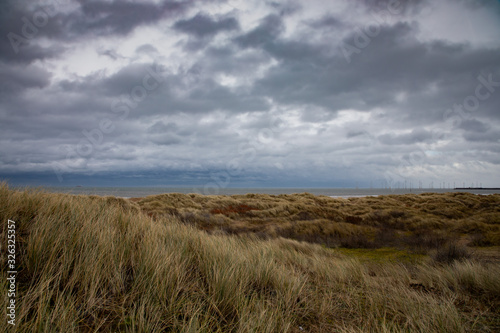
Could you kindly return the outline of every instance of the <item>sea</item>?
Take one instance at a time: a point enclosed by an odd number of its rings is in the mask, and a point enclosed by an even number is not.
[[[339,198],[345,198],[387,195],[433,193],[460,192],[467,192],[481,195],[496,194],[500,194],[500,189],[472,188],[459,189],[447,188],[345,188],[210,188],[188,187],[82,187],[50,187],[44,186],[42,189],[49,192],[64,193],[79,195],[87,195],[112,196],[126,198],[135,198],[168,193],[185,193],[183,194],[196,193],[206,195],[234,195],[255,193],[256,194],[268,194],[272,195],[302,193],[309,193],[315,195],[321,195]]]

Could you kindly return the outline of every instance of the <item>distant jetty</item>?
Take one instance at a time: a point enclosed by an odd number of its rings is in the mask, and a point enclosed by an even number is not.
[[[456,190],[500,190],[500,188],[493,188],[477,187],[457,187],[453,189]]]

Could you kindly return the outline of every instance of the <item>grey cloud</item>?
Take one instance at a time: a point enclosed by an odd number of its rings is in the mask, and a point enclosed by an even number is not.
[[[473,10],[485,7],[488,7],[488,10],[492,10],[498,12],[496,13],[500,13],[500,7],[499,9],[496,3],[495,5],[495,1],[483,0],[459,0],[456,2],[461,2],[468,8]]]
[[[7,130],[16,132],[16,128],[19,129],[19,135],[25,135],[31,137],[47,137],[59,134],[63,131],[76,131],[84,127],[95,127],[95,121],[104,115],[112,115],[109,101],[99,96],[94,96],[92,99],[88,98],[87,92],[82,92],[82,94],[69,94],[62,92],[48,92],[42,90],[32,94],[23,94],[4,102],[1,111],[3,117],[5,117],[3,124],[14,125]],[[31,130],[39,128],[40,132]]]
[[[106,50],[99,50],[97,51],[99,55],[102,55],[107,56],[113,60],[124,59],[125,59],[125,57],[117,53],[115,50],[108,49]]]
[[[255,73],[256,68],[264,64],[268,64],[272,59],[270,55],[259,50],[253,50],[253,52],[248,52],[240,53],[237,48],[229,46],[223,47],[208,47],[205,52],[206,56],[199,61],[199,66],[206,69],[209,72],[222,73],[245,77],[249,74]]]
[[[369,135],[366,131],[349,131],[346,136],[348,138],[363,137],[361,136]]]
[[[235,39],[236,43],[242,47],[258,47],[264,45],[262,44],[271,43],[284,31],[284,25],[281,17],[277,15],[272,14],[265,17],[257,27],[250,31],[240,36]]]
[[[307,109],[302,111],[302,114],[300,119],[305,122],[318,123],[323,123],[332,120],[335,116],[335,114],[327,110],[308,107],[306,108]]]
[[[164,18],[173,16],[183,12],[190,6],[191,2],[164,1],[160,4],[127,2],[123,1],[90,1],[78,0],[80,7],[69,13],[58,12],[58,8],[54,6],[24,6],[23,2],[7,1],[2,2],[0,9],[0,20],[2,24],[0,28],[0,35],[10,37],[0,39],[0,59],[10,62],[29,63],[38,59],[52,58],[60,56],[67,49],[60,44],[54,44],[58,41],[73,42],[90,34],[99,36],[114,35],[127,35],[139,25],[150,25]],[[50,46],[40,46],[40,37],[46,37],[54,43]],[[34,19],[36,15],[43,18],[40,24],[36,25]]]
[[[150,44],[143,44],[136,49],[136,53],[142,53],[153,54],[157,54],[158,52],[158,51],[155,47]]]
[[[119,71],[111,76],[105,78],[100,81],[90,83],[93,84],[97,84],[109,94],[114,95],[129,94],[134,87],[138,86],[142,87],[144,78],[147,77],[151,77],[151,72],[157,72],[158,74],[159,80],[163,80],[163,77],[168,74],[160,67],[154,64],[132,64],[126,67],[124,67]],[[160,84],[157,82],[152,82],[156,79],[152,78],[150,84]]]
[[[471,142],[491,142],[500,143],[500,131],[496,130],[498,131],[475,132],[467,132],[463,134],[464,139]]]
[[[461,122],[459,128],[465,130],[469,132],[483,133],[487,131],[487,130],[491,127],[486,124],[476,119],[468,119]]]
[[[66,49],[64,47],[58,46],[43,47],[32,43],[24,44],[19,47],[19,52],[16,53],[10,42],[6,39],[2,38],[2,42],[0,42],[0,59],[6,62],[18,63],[22,64],[31,63],[36,60],[41,60],[59,57]]]
[[[434,135],[430,132],[425,130],[413,130],[411,133],[399,135],[385,134],[378,136],[379,141],[384,144],[389,145],[408,145],[418,143],[431,141]]]
[[[159,4],[116,1],[111,2],[105,1],[91,1],[79,0],[81,13],[72,14],[70,26],[73,32],[83,34],[92,31],[99,35],[105,35],[112,34],[125,35],[129,33],[137,26],[146,24],[149,25],[162,19],[183,12],[187,7],[190,2],[164,1]]]
[[[302,5],[300,4],[296,1],[286,1],[282,2],[270,1],[266,1],[266,4],[278,11],[280,16],[283,16],[292,15],[298,12],[302,9]]]
[[[312,21],[306,21],[305,23],[313,28],[317,29],[324,28],[340,28],[345,27],[345,23],[342,20],[335,16],[331,14],[327,14],[325,15],[319,19]]]
[[[61,45],[42,46],[38,45],[38,38],[48,30],[48,26],[42,27],[38,27],[33,24],[33,16],[38,10],[30,10],[22,6],[23,2],[19,2],[6,0],[1,2],[0,7],[0,22],[3,22],[0,26],[0,61],[26,64],[38,59],[42,60],[45,59],[58,57],[66,49]],[[39,12],[46,14],[44,11]]]
[[[66,50],[61,45],[47,46],[39,46],[39,37],[46,37],[52,41],[72,42],[90,35],[104,36],[111,35],[127,35],[139,25],[151,25],[163,19],[182,13],[192,5],[192,1],[182,2],[166,0],[158,4],[151,3],[120,1],[77,0],[80,6],[74,11],[66,13],[60,12],[56,6],[34,6],[30,8],[23,6],[23,2],[7,1],[2,2],[0,9],[0,19],[2,23],[0,30],[0,35],[6,36],[11,32],[22,38],[23,43],[19,43],[19,52],[15,52],[11,42],[8,38],[2,38],[0,42],[0,58],[6,61],[25,62],[31,62],[37,59],[51,58],[59,56]],[[34,16],[38,13],[46,19],[39,26],[34,25]],[[18,44],[18,37],[13,44]],[[30,22],[27,26],[26,19]]]
[[[387,11],[389,10],[394,13],[401,14],[414,15],[420,12],[424,7],[430,3],[429,0],[356,0],[355,3],[360,3],[365,6],[368,11],[371,12]]]
[[[76,81],[63,81],[58,84],[63,90],[81,94],[92,94],[95,100],[108,98],[108,107],[104,110],[109,111],[111,101],[121,101],[123,95],[130,95],[135,87],[142,86],[144,78],[150,75],[152,67],[159,72],[159,77],[161,81],[156,89],[147,93],[147,98],[137,104],[137,109],[133,109],[128,115],[132,118],[142,117],[146,115],[150,116],[156,114],[172,114],[181,112],[194,113],[206,113],[218,110],[228,111],[236,113],[252,111],[261,111],[268,110],[271,105],[262,97],[248,94],[244,89],[231,89],[220,84],[213,79],[211,73],[205,73],[202,67],[196,65],[186,70],[179,69],[176,73],[160,70],[153,64],[132,64],[110,76],[106,76],[102,73],[95,73]],[[153,79],[149,79],[149,83],[154,84]]]
[[[6,93],[12,94],[13,93],[20,93],[26,89],[35,88],[43,88],[50,84],[51,73],[42,68],[33,65],[28,67],[18,66],[7,66],[0,63],[0,75],[3,79],[0,83],[0,95]]]
[[[262,97],[249,95],[244,90],[240,91],[238,90],[234,91],[226,87],[219,84],[213,80],[208,78],[203,80],[196,86],[190,90],[186,97],[182,99],[176,98],[170,104],[169,109],[187,112],[205,112],[217,110],[227,110],[233,112],[260,111],[268,110],[270,106]]]
[[[101,95],[108,97],[117,97],[121,95],[129,95],[136,86],[142,87],[144,83],[144,79],[148,78],[148,84],[153,85],[159,85],[159,81],[163,81],[165,77],[170,74],[163,66],[152,63],[133,63],[122,68],[117,72],[107,77],[104,72],[96,72],[80,78],[71,80],[64,80],[59,82],[59,86],[64,90],[70,92],[92,94],[97,97]],[[151,73],[156,73],[153,79]],[[155,92],[153,90],[150,94]]]
[[[209,39],[187,39],[189,40],[184,40],[178,43],[179,46],[182,46],[183,50],[188,53],[195,53],[205,48],[209,45],[210,41]]]
[[[496,73],[498,50],[484,49],[472,49],[469,45],[448,43],[443,41],[424,43],[413,37],[419,27],[405,23],[399,23],[393,26],[382,26],[380,32],[366,48],[360,50],[360,54],[354,54],[352,62],[348,63],[341,53],[331,54],[331,48],[325,45],[312,45],[303,40],[287,41],[279,39],[267,44],[263,48],[271,55],[282,61],[279,65],[271,68],[267,75],[255,85],[255,93],[272,96],[277,101],[288,104],[314,104],[328,109],[332,112],[346,108],[354,108],[362,110],[378,107],[394,106],[397,93],[402,91],[408,94],[408,103],[401,101],[400,118],[407,117],[408,123],[417,121],[419,125],[428,122],[443,121],[443,115],[447,108],[453,107],[454,103],[461,103],[468,95],[473,94],[478,82],[475,76],[480,71]],[[496,94],[481,104],[481,109],[489,109],[484,113],[492,116],[493,107],[500,94]],[[436,101],[436,96],[426,92],[434,84],[441,97]],[[353,45],[353,35],[343,41]],[[401,107],[407,110],[405,114],[401,114]],[[493,76],[497,83],[500,76]]]
[[[171,122],[166,124],[165,125],[163,121],[158,121],[148,128],[148,132],[156,134],[161,133],[169,132],[178,130],[178,126],[174,123]]]
[[[182,140],[176,136],[175,135],[166,133],[167,134],[156,134],[151,136],[151,142],[155,143],[155,144],[167,146],[178,144],[182,142]]]
[[[238,30],[239,28],[239,23],[235,18],[231,17],[226,18],[222,18],[218,20],[214,19],[208,15],[203,13],[198,13],[197,15],[189,19],[183,20],[178,21],[173,25],[174,29],[184,32],[199,38],[202,38],[215,35],[218,33],[225,31]]]
[[[277,59],[288,61],[299,62],[306,61],[305,65],[313,66],[324,66],[328,64],[329,59],[325,56],[326,46],[311,44],[305,41],[285,40],[278,40],[272,43],[268,43],[264,48],[268,53]]]

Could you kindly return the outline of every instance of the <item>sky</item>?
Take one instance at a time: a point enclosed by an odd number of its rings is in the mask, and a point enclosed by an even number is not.
[[[408,185],[415,187],[468,186],[500,187],[500,1],[488,0],[343,0],[328,1],[204,0],[172,1],[54,0],[36,1],[4,0],[0,6],[0,178],[16,185],[90,186],[197,186],[214,189],[228,187],[394,187]]]

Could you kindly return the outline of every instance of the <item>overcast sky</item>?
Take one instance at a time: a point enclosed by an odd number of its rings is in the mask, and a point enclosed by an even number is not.
[[[413,186],[435,184],[500,186],[500,2],[492,0],[357,0],[266,1],[262,0],[165,1],[59,0],[33,1],[5,0],[0,3],[0,177],[17,184],[86,185],[188,185],[224,187],[251,186],[366,186],[381,187],[413,182]]]

